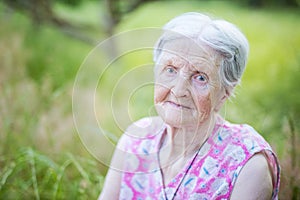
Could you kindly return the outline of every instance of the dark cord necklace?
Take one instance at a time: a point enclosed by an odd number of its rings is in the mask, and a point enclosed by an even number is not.
[[[208,139],[207,137],[206,139],[202,144],[193,157],[190,163],[183,174],[183,175],[173,195],[171,199],[170,200],[173,200],[177,194],[178,191],[182,183],[192,166],[203,145],[205,144]],[[165,200],[169,200],[167,196],[165,189],[166,188],[165,184],[164,177],[161,165],[159,153],[158,154],[158,162],[160,170],[160,172],[162,180],[163,187],[162,189],[164,194]],[[162,146],[161,144],[160,148],[161,150],[161,146]],[[160,153],[160,150],[159,151]]]

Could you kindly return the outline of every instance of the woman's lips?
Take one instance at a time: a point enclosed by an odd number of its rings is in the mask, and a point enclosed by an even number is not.
[[[175,103],[175,102],[170,101],[166,101],[165,103],[175,107],[177,108],[181,108],[190,109],[190,107]]]

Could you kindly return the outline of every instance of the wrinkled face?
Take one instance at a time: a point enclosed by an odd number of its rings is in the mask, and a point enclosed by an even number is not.
[[[201,48],[191,41],[184,39],[180,39],[168,42],[164,45],[164,50],[161,54],[159,59],[156,64],[155,71],[155,82],[154,101],[157,112],[167,124],[175,127],[179,127],[199,125],[204,122],[210,119],[213,114],[219,110],[226,98],[225,91],[221,84],[218,72],[217,60],[215,54],[207,48],[205,49]]]

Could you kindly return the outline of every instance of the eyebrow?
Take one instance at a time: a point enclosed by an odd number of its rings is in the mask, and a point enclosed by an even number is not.
[[[199,57],[190,61],[189,60],[182,57],[171,55],[169,55],[162,59],[162,64],[167,65],[172,65],[175,67],[179,68],[183,66],[182,64],[184,63],[184,65],[187,64],[194,70],[198,72],[203,72],[209,75],[210,74],[207,69],[211,69],[213,68],[213,64],[211,63],[209,59],[203,57]]]
[[[169,65],[174,65],[174,67],[179,67],[183,66],[180,64],[184,63],[188,63],[188,62],[184,60],[177,57],[173,57],[169,58],[165,60],[163,60],[163,63]]]
[[[213,71],[213,65],[212,65],[208,62],[203,62],[205,63],[201,62],[202,63],[197,62],[199,63],[193,64],[190,66],[193,71],[194,69],[194,71],[199,73],[203,73],[209,78],[211,77],[214,72]]]

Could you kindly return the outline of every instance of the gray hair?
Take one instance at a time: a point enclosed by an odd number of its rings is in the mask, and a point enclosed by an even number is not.
[[[234,25],[224,20],[213,19],[206,15],[193,12],[189,12],[174,18],[164,26],[164,32],[157,42],[154,51],[154,62],[158,62],[159,57],[163,49],[163,47],[166,42],[171,40],[174,35],[169,33],[173,32],[192,39],[200,46],[207,46],[217,53],[220,61],[219,65],[220,65],[219,73],[222,83],[225,88],[229,87],[233,87],[240,82],[241,77],[244,71],[248,57],[249,47],[248,41],[241,31]]]

